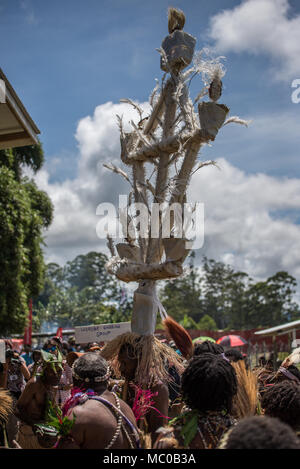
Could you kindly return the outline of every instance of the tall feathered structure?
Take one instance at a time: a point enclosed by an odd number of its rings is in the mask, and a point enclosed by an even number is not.
[[[125,179],[131,185],[127,206],[121,210],[119,219],[123,232],[120,237],[124,240],[115,245],[108,233],[108,247],[112,256],[106,265],[107,271],[123,282],[136,282],[139,286],[134,292],[130,334],[120,335],[104,347],[101,354],[111,363],[115,363],[116,373],[118,364],[118,353],[123,343],[130,344],[139,360],[135,383],[140,385],[164,376],[165,360],[173,361],[178,370],[182,367],[182,359],[171,348],[155,339],[157,314],[165,315],[157,293],[158,282],[176,278],[183,274],[183,264],[196,238],[193,209],[185,211],[188,205],[187,191],[192,177],[197,170],[214,162],[204,162],[199,166],[198,156],[201,149],[213,141],[223,126],[229,109],[224,105],[216,102],[221,96],[222,88],[219,80],[224,74],[219,58],[206,60],[201,53],[197,61],[194,55],[196,39],[184,30],[185,14],[172,6],[168,11],[168,35],[163,39],[160,49],[160,67],[164,73],[160,84],[156,85],[149,98],[150,112],[146,117],[142,108],[130,99],[121,99],[122,103],[130,104],[137,113],[137,122],[131,121],[129,131],[125,131],[122,118],[118,116],[120,133],[121,163],[126,167],[126,171],[112,164],[105,164],[106,168]],[[167,316],[165,326],[186,359],[193,354],[192,340],[185,329]],[[190,82],[197,75],[202,78],[202,89],[193,102],[190,96]],[[213,81],[210,91],[210,101],[203,102],[201,98],[208,95],[208,85]]]

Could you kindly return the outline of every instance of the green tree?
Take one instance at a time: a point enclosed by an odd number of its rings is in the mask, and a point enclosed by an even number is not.
[[[36,322],[36,327],[40,327],[45,322],[66,328],[70,328],[81,325],[120,322],[127,321],[130,317],[132,309],[132,298],[128,297],[120,284],[111,275],[106,272],[105,265],[108,259],[104,253],[91,252],[85,255],[80,255],[62,267],[53,263],[47,265],[44,290],[40,294],[36,302],[36,310],[38,318]]]
[[[43,286],[44,266],[42,249],[43,239],[43,229],[48,227],[52,221],[53,211],[52,203],[45,192],[39,190],[34,182],[23,176],[23,166],[27,164],[34,172],[41,168],[43,160],[43,154],[41,145],[6,150],[0,150],[0,239],[1,243],[0,266],[1,271],[0,284],[0,330],[3,335],[23,332],[26,321],[29,299],[37,295]]]
[[[250,286],[247,292],[248,324],[248,328],[267,327],[271,327],[294,320],[299,319],[300,315],[299,305],[292,299],[295,293],[297,284],[295,278],[288,274],[287,272],[281,271],[270,277],[266,281],[262,281],[254,283]]]
[[[203,315],[206,314],[213,318],[219,329],[224,329],[228,323],[228,312],[230,309],[230,291],[232,291],[233,275],[234,272],[232,268],[220,262],[204,257],[202,262],[203,272],[201,278],[203,294]]]
[[[181,325],[186,329],[198,329],[198,326],[196,322],[190,317],[185,314],[183,319],[180,322]]]
[[[92,288],[89,291],[89,300],[93,299],[93,302],[101,301],[104,298],[114,298],[117,292],[118,285],[114,278],[106,271],[105,265],[108,260],[107,256],[105,254],[96,252],[90,252],[87,254],[78,256],[73,260],[66,263],[64,275],[67,283],[70,287],[76,287],[80,292],[86,288]]]
[[[212,318],[207,314],[205,314],[200,320],[197,325],[197,329],[202,330],[214,331],[217,330],[217,326],[216,323],[213,318]]]
[[[202,317],[202,307],[201,292],[198,271],[194,265],[194,252],[192,252],[189,257],[190,261],[185,273],[182,277],[171,280],[165,283],[160,292],[160,299],[166,310],[175,320],[180,321],[184,318],[185,314],[196,322]]]

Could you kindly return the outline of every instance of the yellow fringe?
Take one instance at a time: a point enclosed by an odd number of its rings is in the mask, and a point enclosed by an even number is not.
[[[165,382],[171,380],[165,365],[174,365],[180,374],[184,371],[183,361],[180,357],[172,348],[165,344],[160,342],[154,335],[142,336],[132,333],[124,333],[106,344],[101,353],[104,358],[109,361],[111,366],[115,373],[116,377],[120,377],[119,363],[118,358],[119,352],[122,346],[126,344],[131,345],[135,352],[135,357],[138,361],[135,377],[135,384],[148,387],[160,381]]]
[[[258,401],[258,387],[257,378],[251,370],[247,370],[244,361],[239,360],[238,362],[232,362],[231,364],[236,372],[238,384],[238,388],[237,393],[234,399],[233,406],[233,415],[238,419],[244,418],[250,416],[252,416],[256,414],[257,405]]]
[[[8,390],[1,388],[0,389],[0,422],[7,422],[9,416],[13,411],[13,400]]]

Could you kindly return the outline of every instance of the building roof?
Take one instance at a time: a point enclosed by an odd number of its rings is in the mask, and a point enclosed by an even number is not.
[[[37,135],[40,134],[40,131],[30,116],[10,83],[0,67],[0,83],[1,87],[0,92],[0,149],[12,148],[22,146],[32,145],[38,143]]]
[[[271,335],[277,335],[286,334],[293,330],[300,329],[300,320],[298,320],[292,322],[277,326],[267,329],[255,332],[256,335],[266,335],[264,336]]]

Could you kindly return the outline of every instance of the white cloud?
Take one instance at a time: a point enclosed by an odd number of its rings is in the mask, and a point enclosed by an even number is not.
[[[44,169],[38,172],[35,178],[39,187],[48,193],[54,205],[54,220],[50,228],[45,234],[47,247],[46,252],[47,260],[62,263],[73,258],[78,254],[92,250],[103,250],[107,241],[98,239],[96,229],[99,218],[96,214],[96,209],[99,203],[108,202],[118,204],[118,194],[129,194],[129,186],[127,182],[103,167],[103,163],[112,162],[120,166],[120,152],[119,133],[116,115],[123,116],[124,127],[129,129],[129,120],[138,121],[137,114],[132,107],[126,104],[115,104],[108,102],[95,108],[93,116],[87,116],[79,121],[75,135],[78,142],[79,152],[78,169],[76,178],[53,183],[49,181],[49,172]],[[146,109],[149,104],[145,103],[141,105]]]
[[[300,226],[295,223],[294,219],[300,208],[300,180],[296,178],[283,178],[271,177],[263,173],[249,175],[231,164],[222,157],[217,160],[221,171],[213,167],[205,167],[193,175],[189,191],[190,199],[194,201],[205,202],[205,240],[203,249],[198,251],[199,256],[204,254],[215,259],[230,263],[237,269],[244,270],[255,278],[265,278],[280,270],[286,270],[297,278],[300,285]],[[47,250],[47,260],[62,263],[90,250],[104,250],[106,242],[96,237],[96,226],[99,219],[96,215],[96,208],[100,202],[112,202],[117,204],[119,194],[129,194],[129,186],[121,177],[103,168],[102,163],[110,161],[119,164],[120,146],[116,115],[124,114],[124,124],[133,119],[137,122],[137,116],[134,110],[126,104],[114,104],[110,102],[96,107],[94,115],[81,119],[77,127],[76,137],[78,141],[79,151],[78,175],[75,179],[52,183],[46,170],[40,171],[36,177],[39,187],[47,191],[56,207],[54,221],[46,234]],[[261,126],[270,126],[270,118],[260,120]],[[278,131],[276,124],[273,132]]]
[[[296,211],[300,214],[300,179],[273,178],[265,174],[248,175],[239,169],[231,165],[224,159],[217,160],[221,171],[211,167],[207,167],[199,171],[198,175],[191,182],[190,193],[192,200],[199,200],[205,203],[205,239],[204,250],[206,255],[229,263],[236,268],[245,271],[254,277],[262,279],[280,270],[286,270],[300,280],[300,226],[294,223],[292,217],[283,216],[281,212]]]
[[[289,15],[290,6],[288,0],[244,0],[241,4],[230,10],[224,10],[211,18],[209,36],[216,41],[216,48],[223,52],[238,52],[258,54],[265,54],[270,57],[274,65],[273,71],[276,79],[283,80],[288,80],[299,77],[300,71],[300,15],[296,15],[290,18]]]

